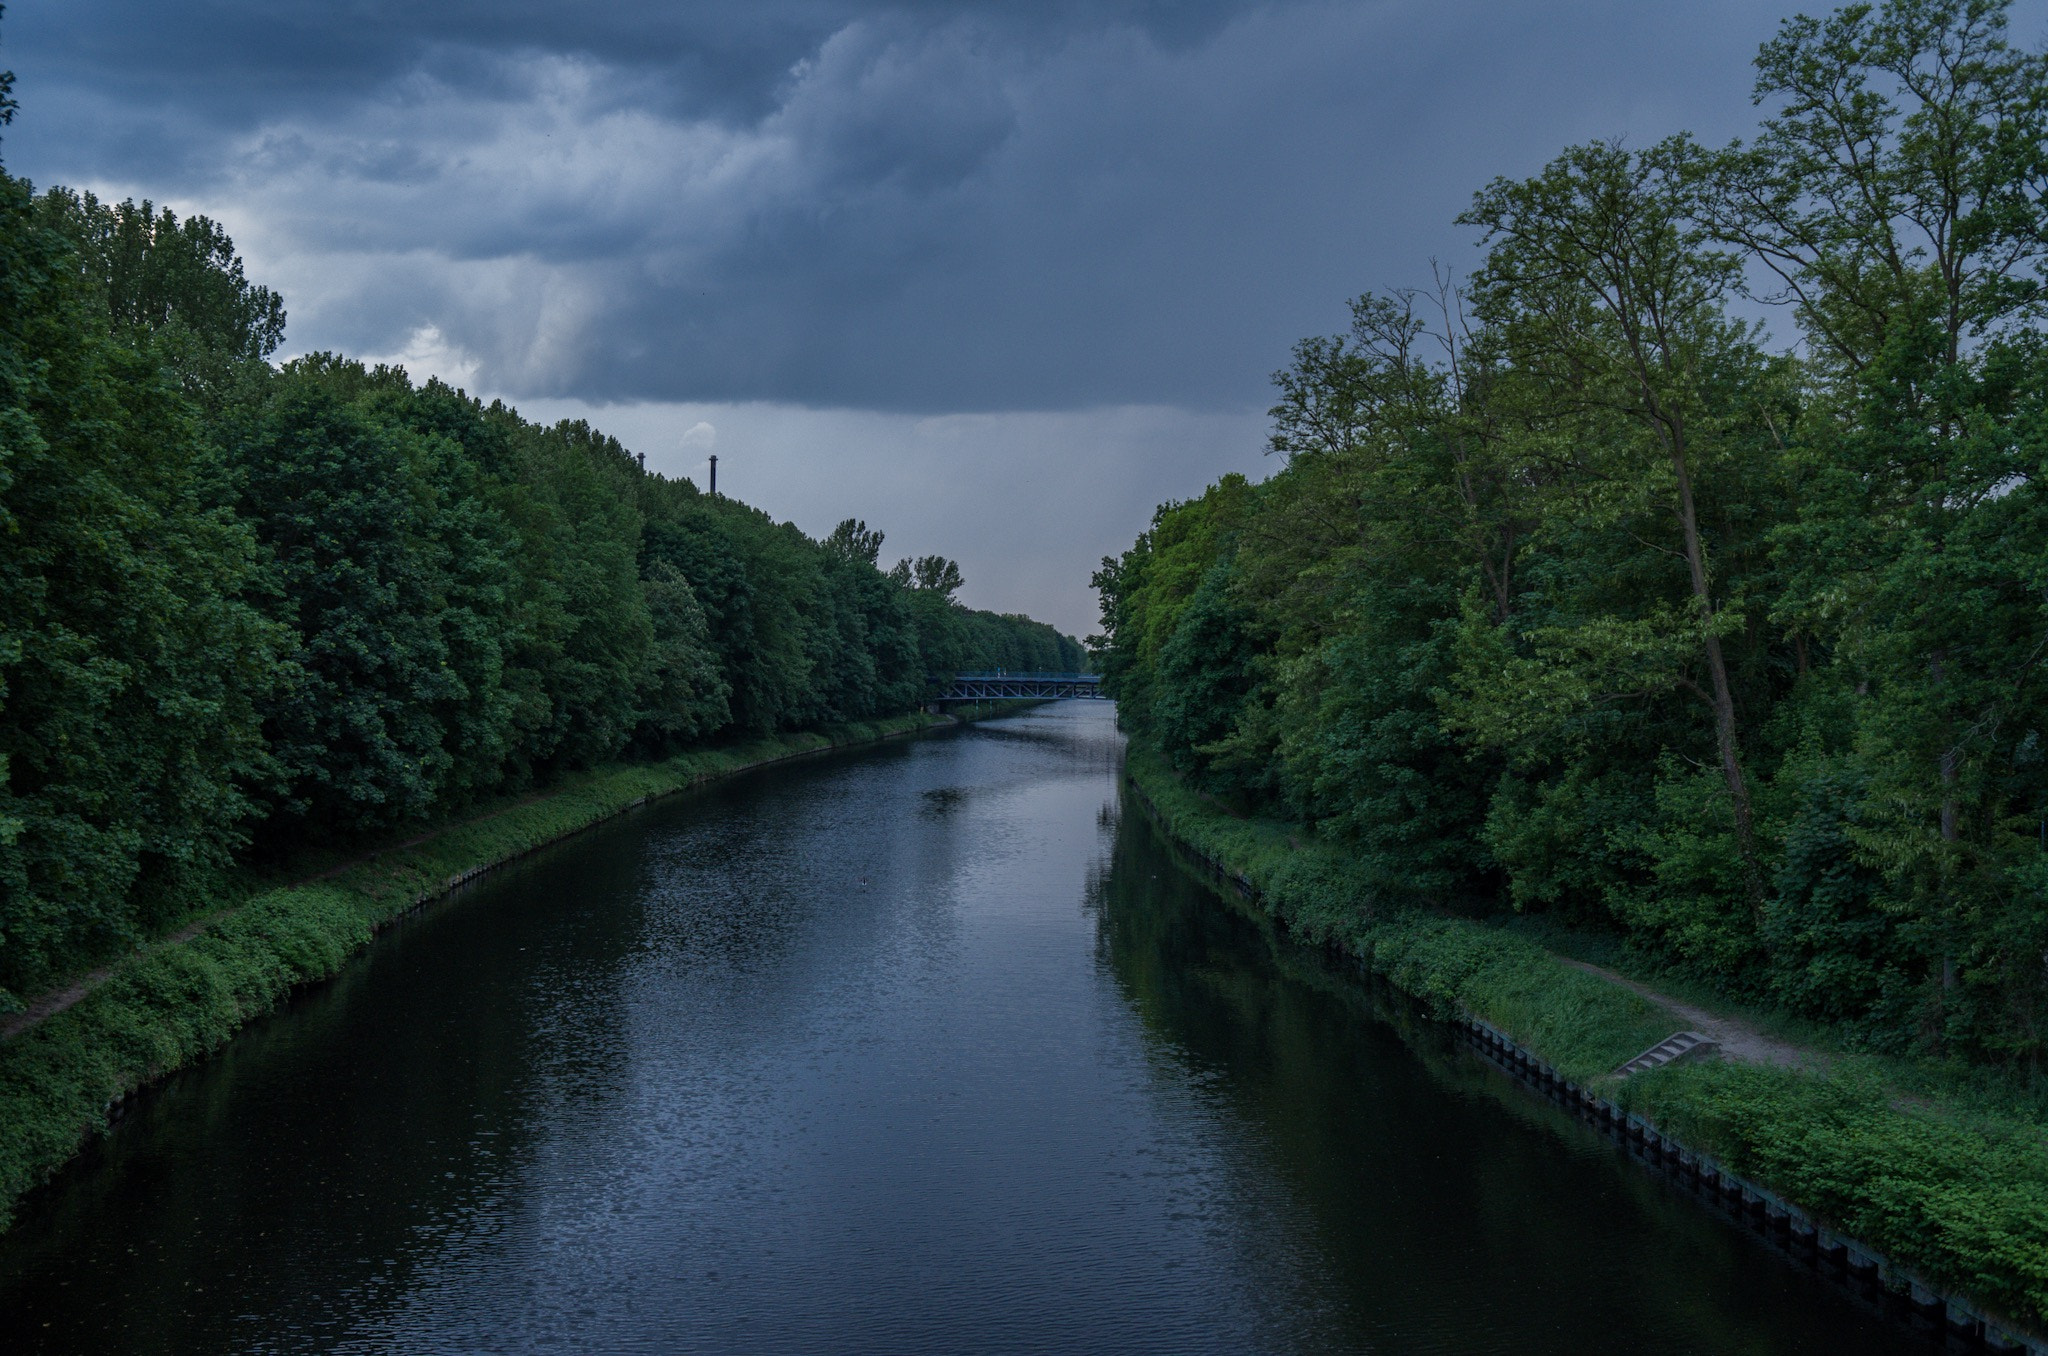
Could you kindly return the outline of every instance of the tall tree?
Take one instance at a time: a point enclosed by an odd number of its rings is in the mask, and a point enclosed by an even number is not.
[[[1514,366],[1542,388],[1542,398],[1554,408],[1617,416],[1639,435],[1618,440],[1609,466],[1589,468],[1593,474],[1630,487],[1656,475],[1677,527],[1691,606],[1672,622],[1691,638],[1703,663],[1705,685],[1674,671],[1672,681],[1696,693],[1711,710],[1717,758],[1730,803],[1747,888],[1760,907],[1764,889],[1742,730],[1723,640],[1742,616],[1724,607],[1701,517],[1698,488],[1702,464],[1731,453],[1725,428],[1742,417],[1742,385],[1728,378],[1761,365],[1751,332],[1727,316],[1723,304],[1739,282],[1739,259],[1714,247],[1689,218],[1689,193],[1664,156],[1598,144],[1572,148],[1529,181],[1495,181],[1459,220],[1481,228],[1490,250],[1473,286],[1476,305]]]
[[[212,451],[154,351],[115,338],[71,243],[43,221],[24,182],[0,174],[0,987],[0,1007],[29,984],[192,907],[243,842],[252,806],[244,788],[267,773],[257,705],[275,681],[281,638],[242,598],[259,565],[248,528],[207,501],[205,489],[219,478]]]
[[[1686,148],[1687,163],[1707,187],[1700,215],[1722,238],[1743,248],[1778,284],[1770,299],[1789,303],[1815,357],[1816,412],[1802,425],[1800,522],[1781,538],[1793,586],[1780,611],[1798,627],[1836,647],[1855,678],[1855,769],[1826,773],[1865,786],[1873,804],[1855,808],[1866,859],[1883,861],[1893,908],[1931,951],[1939,1026],[1975,1022],[1962,995],[1971,973],[2013,969],[2019,938],[1988,952],[1989,920],[2016,917],[2008,871],[2015,847],[1996,826],[2032,782],[2014,762],[2016,731],[2033,728],[2042,619],[2030,586],[2035,562],[2012,547],[2039,512],[2037,459],[2028,432],[2041,397],[2042,266],[2048,262],[2048,57],[2011,48],[2005,0],[1892,0],[1789,21],[1758,57],[1757,98],[1775,105],[1754,143],[1712,153]]]

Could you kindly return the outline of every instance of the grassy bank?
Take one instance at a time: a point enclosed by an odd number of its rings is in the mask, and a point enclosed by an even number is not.
[[[1929,1097],[1924,1076],[1907,1082],[1877,1059],[1836,1059],[1821,1073],[1721,1062],[1667,1067],[1617,1082],[1610,1071],[1677,1028],[1670,1014],[1626,988],[1566,964],[1521,929],[1376,904],[1386,892],[1340,852],[1281,822],[1237,818],[1183,785],[1157,757],[1134,743],[1127,770],[1170,835],[1253,890],[1261,906],[1300,940],[1342,948],[1444,1017],[1467,1014],[1487,1021],[1576,1081],[1653,1120],[1666,1132],[1803,1207],[1829,1227],[1863,1241],[1937,1286],[1963,1294],[2016,1322],[2039,1328],[2048,1317],[2048,1122],[2020,1110],[1991,1108],[1980,1098]]]
[[[784,758],[877,740],[930,727],[938,718],[914,715],[696,752],[658,763],[612,766],[574,775],[544,794],[489,806],[427,834],[417,828],[375,851],[340,863],[308,862],[309,880],[258,891],[187,939],[150,947],[123,962],[76,1003],[0,1044],[0,1228],[4,1228],[21,1193],[44,1180],[106,1126],[109,1104],[218,1048],[246,1023],[275,1007],[294,987],[331,976],[384,925],[471,877],[651,799]]]

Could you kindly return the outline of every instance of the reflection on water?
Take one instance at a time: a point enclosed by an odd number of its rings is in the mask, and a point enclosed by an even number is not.
[[[145,1102],[100,1151],[34,1200],[0,1248],[0,1297],[10,1341],[48,1351],[1067,1351],[1688,1352],[1917,1351],[1834,1292],[1629,1165],[1589,1132],[1515,1090],[1435,1027],[1280,941],[1185,873],[1118,792],[1119,743],[1105,707],[1076,701],[935,738],[766,772],[658,806],[543,854],[401,928],[345,974]]]

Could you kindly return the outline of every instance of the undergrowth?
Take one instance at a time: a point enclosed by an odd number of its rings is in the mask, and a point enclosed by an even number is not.
[[[208,1054],[301,985],[332,976],[387,922],[424,900],[443,893],[465,874],[517,857],[649,799],[789,756],[875,740],[929,726],[931,717],[908,716],[688,753],[659,763],[611,766],[571,776],[549,793],[448,825],[419,843],[399,839],[314,880],[268,889],[224,913],[188,940],[162,943],[131,956],[75,1004],[0,1044],[0,1229],[8,1224],[19,1195],[47,1178],[104,1127],[110,1102]]]
[[[1279,821],[1239,818],[1184,785],[1149,749],[1132,744],[1126,768],[1171,836],[1250,886],[1263,908],[1299,940],[1341,948],[1445,1018],[1467,1014],[1492,1024],[1577,1083],[1593,1086],[1687,1144],[1804,1207],[1829,1227],[1862,1241],[1934,1284],[1964,1294],[2013,1321],[2039,1326],[2048,1315],[2048,1127],[2023,1098],[1990,1099],[1984,1079],[1867,1057],[1838,1057],[1816,1072],[1724,1062],[1668,1066],[1619,1082],[1611,1071],[1676,1029],[1671,1015],[1628,989],[1565,963],[1533,939],[1533,930],[1408,908],[1340,850]]]

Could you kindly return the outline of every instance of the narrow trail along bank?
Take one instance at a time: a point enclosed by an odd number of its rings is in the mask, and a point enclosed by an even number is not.
[[[1590,963],[1557,956],[1563,964],[1618,985],[1671,1012],[1681,1023],[1718,1044],[1720,1056],[1738,1062],[1817,1072],[1825,1070],[1831,1062],[1825,1053],[1772,1038],[1749,1022],[1688,1003],[1608,969]]]
[[[2048,1284],[2040,1259],[2048,1254],[2048,1137],[2030,1100],[1987,1084],[1982,1070],[1909,1066],[1875,1054],[1837,1055],[1768,1036],[1754,1024],[1550,950],[1534,938],[1480,921],[1382,904],[1384,883],[1348,853],[1276,820],[1233,818],[1191,791],[1154,750],[1135,742],[1127,754],[1128,775],[1148,808],[1175,841],[1231,881],[1298,941],[1346,954],[1439,1017],[1483,1023],[1512,1041],[1562,1081],[1604,1097],[1666,1142],[1766,1190],[1874,1266],[1882,1288],[1926,1307],[1950,1303],[1957,1322],[1992,1339],[2047,1353]],[[1626,1063],[1688,1027],[1720,1043],[1723,1058],[1669,1063],[1616,1077]]]
[[[0,1024],[0,1042],[4,1042],[69,1008],[111,978],[124,964],[190,941],[209,928],[237,913],[242,905],[214,910],[171,932],[137,946],[130,955],[94,969],[69,984],[43,994]],[[555,799],[560,790],[525,795],[511,804],[416,835],[361,852],[319,872],[292,881],[280,888],[292,891],[320,881],[336,880],[353,869],[370,866],[387,853],[402,853],[428,844],[451,832],[486,823],[537,803]]]
[[[254,893],[48,995],[12,1020],[0,1046],[0,1228],[6,1228],[20,1194],[48,1177],[125,1109],[125,1097],[217,1049],[299,987],[334,976],[382,930],[407,913],[492,869],[658,798],[771,763],[924,731],[953,720],[917,714],[685,753],[658,763],[614,765],[570,776],[554,788],[367,852],[293,883]]]

